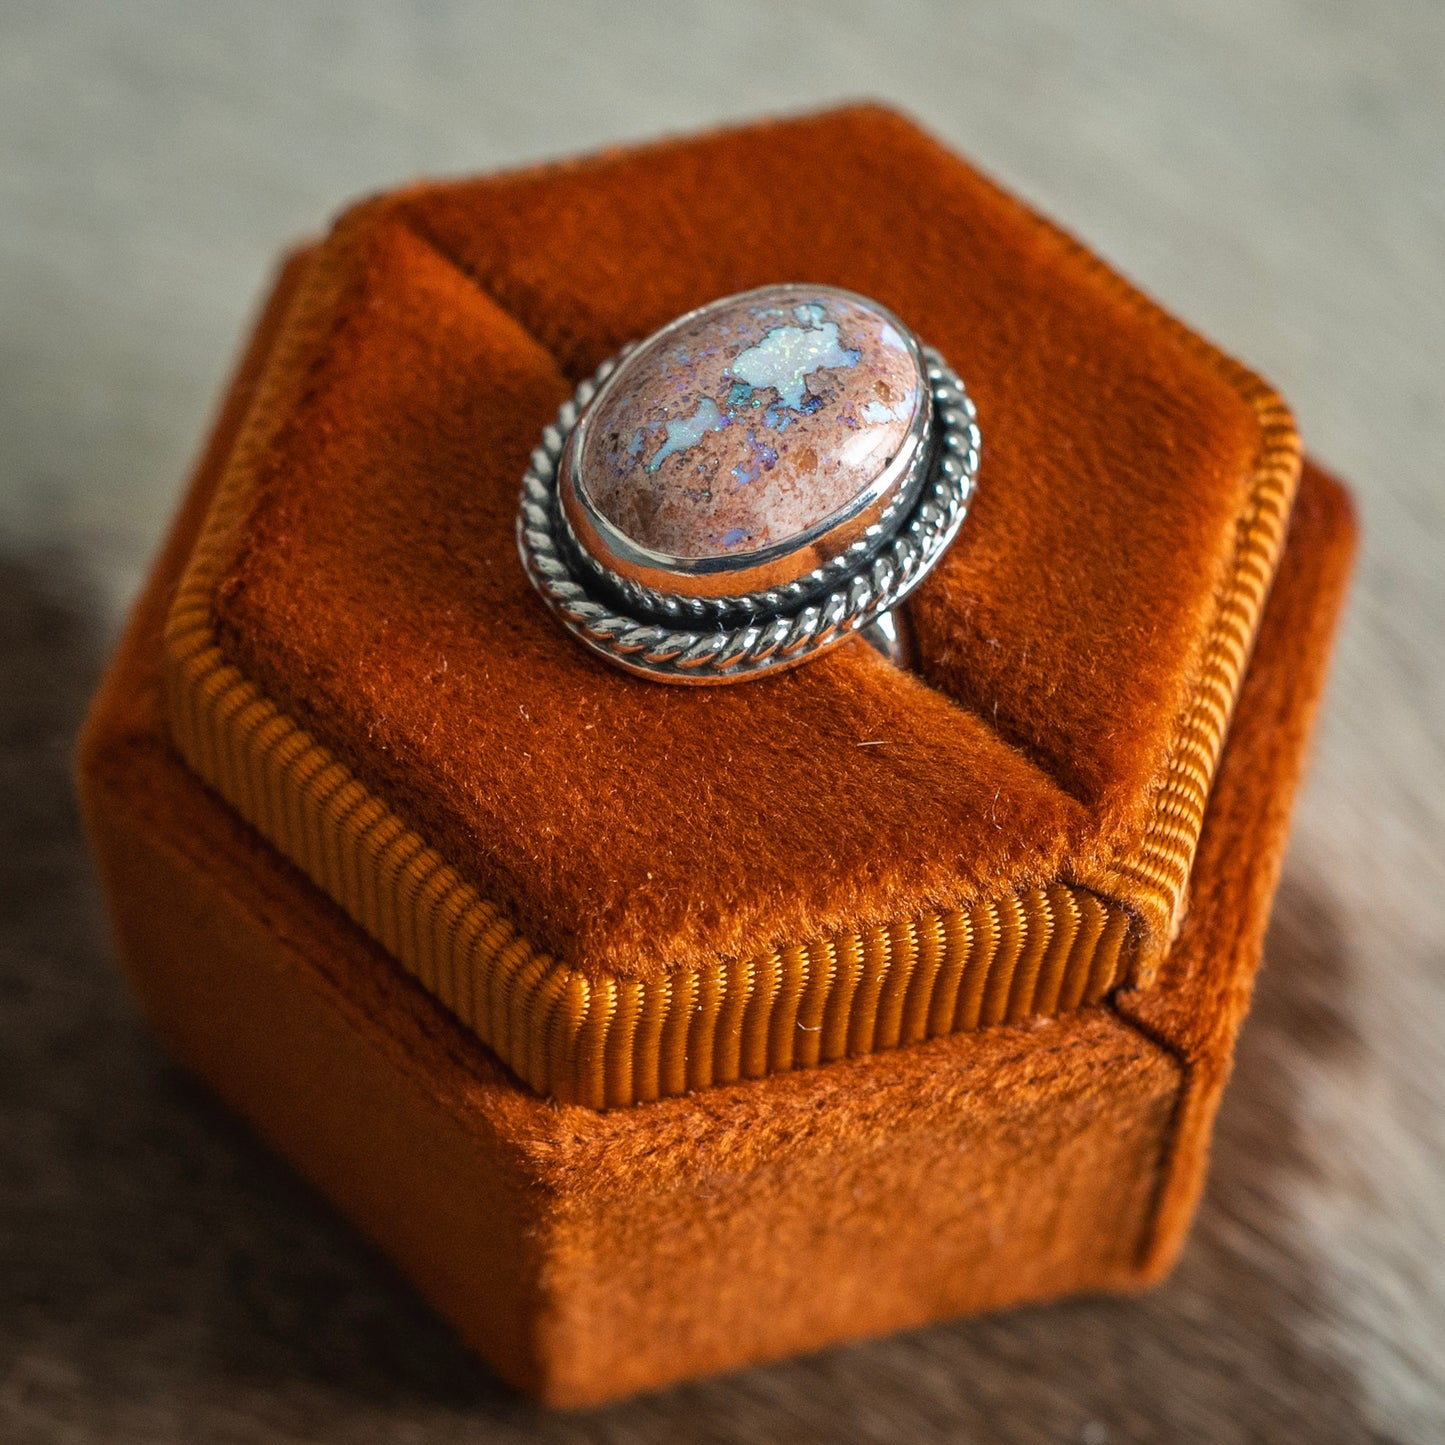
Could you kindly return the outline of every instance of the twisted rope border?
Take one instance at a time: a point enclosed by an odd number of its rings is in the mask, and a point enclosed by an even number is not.
[[[517,525],[517,547],[528,576],[553,615],[590,651],[636,674],[658,680],[724,683],[790,667],[844,640],[902,601],[920,583],[957,534],[975,490],[981,445],[976,409],[961,380],[935,349],[923,347],[937,426],[927,473],[915,501],[896,529],[887,513],[838,557],[796,582],[731,602],[744,618],[735,624],[707,620],[707,600],[678,597],[629,584],[595,565],[578,566],[582,551],[566,522],[558,497],[558,468],[568,437],[597,390],[627,355],[626,350],[607,360],[577,388],[544,431],[524,476]],[[639,612],[621,611],[595,584],[598,572]],[[674,618],[695,627],[671,625]]]

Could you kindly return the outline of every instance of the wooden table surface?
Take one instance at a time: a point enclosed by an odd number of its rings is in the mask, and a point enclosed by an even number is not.
[[[806,1441],[1445,1440],[1445,229],[1445,7],[1427,0],[965,4],[640,0],[552,5],[0,0],[0,1438],[18,1441]],[[583,1416],[542,1416],[496,1387],[366,1245],[162,1056],[118,984],[68,790],[70,739],[122,610],[146,564],[273,255],[356,194],[420,174],[478,170],[863,94],[894,100],[1079,233],[1173,309],[1272,378],[1294,403],[1310,448],[1356,486],[1367,544],[1256,1001],[1220,1120],[1209,1196],[1177,1275],[1149,1297],[1043,1307],[842,1349]]]

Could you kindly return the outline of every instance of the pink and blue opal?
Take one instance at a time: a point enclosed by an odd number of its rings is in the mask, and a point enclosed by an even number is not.
[[[578,462],[578,481],[595,509],[635,544],[666,556],[694,559],[744,554],[797,539],[845,509],[872,485],[902,449],[924,398],[925,381],[916,354],[887,313],[846,292],[789,285],[746,294],[705,308],[658,334],[624,361],[588,416]]]

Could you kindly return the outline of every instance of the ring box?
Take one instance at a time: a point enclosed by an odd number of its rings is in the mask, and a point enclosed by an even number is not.
[[[1354,548],[1353,516],[1341,487],[1300,460],[1289,415],[1267,387],[1152,306],[1075,244],[892,113],[865,106],[476,182],[426,185],[364,203],[288,262],[252,341],[181,514],[102,687],[81,744],[80,790],[126,969],[164,1041],[386,1250],[506,1379],[549,1402],[582,1403],[948,1315],[1159,1278],[1177,1253],[1202,1181],[1208,1134],[1259,954],[1288,815]],[[909,604],[921,662],[907,675],[854,641],[781,677],[720,689],[665,689],[605,668],[564,636],[530,593],[511,536],[518,482],[536,436],[572,383],[627,340],[714,296],[796,278],[874,294],[949,358],[977,398],[985,448],[975,508],[953,548]]]

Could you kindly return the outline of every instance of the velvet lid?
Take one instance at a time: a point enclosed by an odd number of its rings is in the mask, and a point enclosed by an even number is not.
[[[1152,306],[1077,245],[895,114],[865,107],[480,180],[420,185],[352,208],[306,259],[172,610],[166,650],[170,723],[187,762],[535,1087],[586,1103],[623,1103],[1094,1001],[1121,983],[1147,989],[1182,920],[1205,803],[1288,517],[1300,461],[1289,414],[1265,385]],[[957,542],[909,604],[922,659],[916,675],[895,669],[858,641],[786,674],[729,688],[670,689],[613,671],[574,645],[548,616],[522,573],[512,536],[520,477],[539,433],[576,382],[621,345],[718,296],[793,279],[874,296],[950,359],[977,400],[984,444],[977,497]]]

